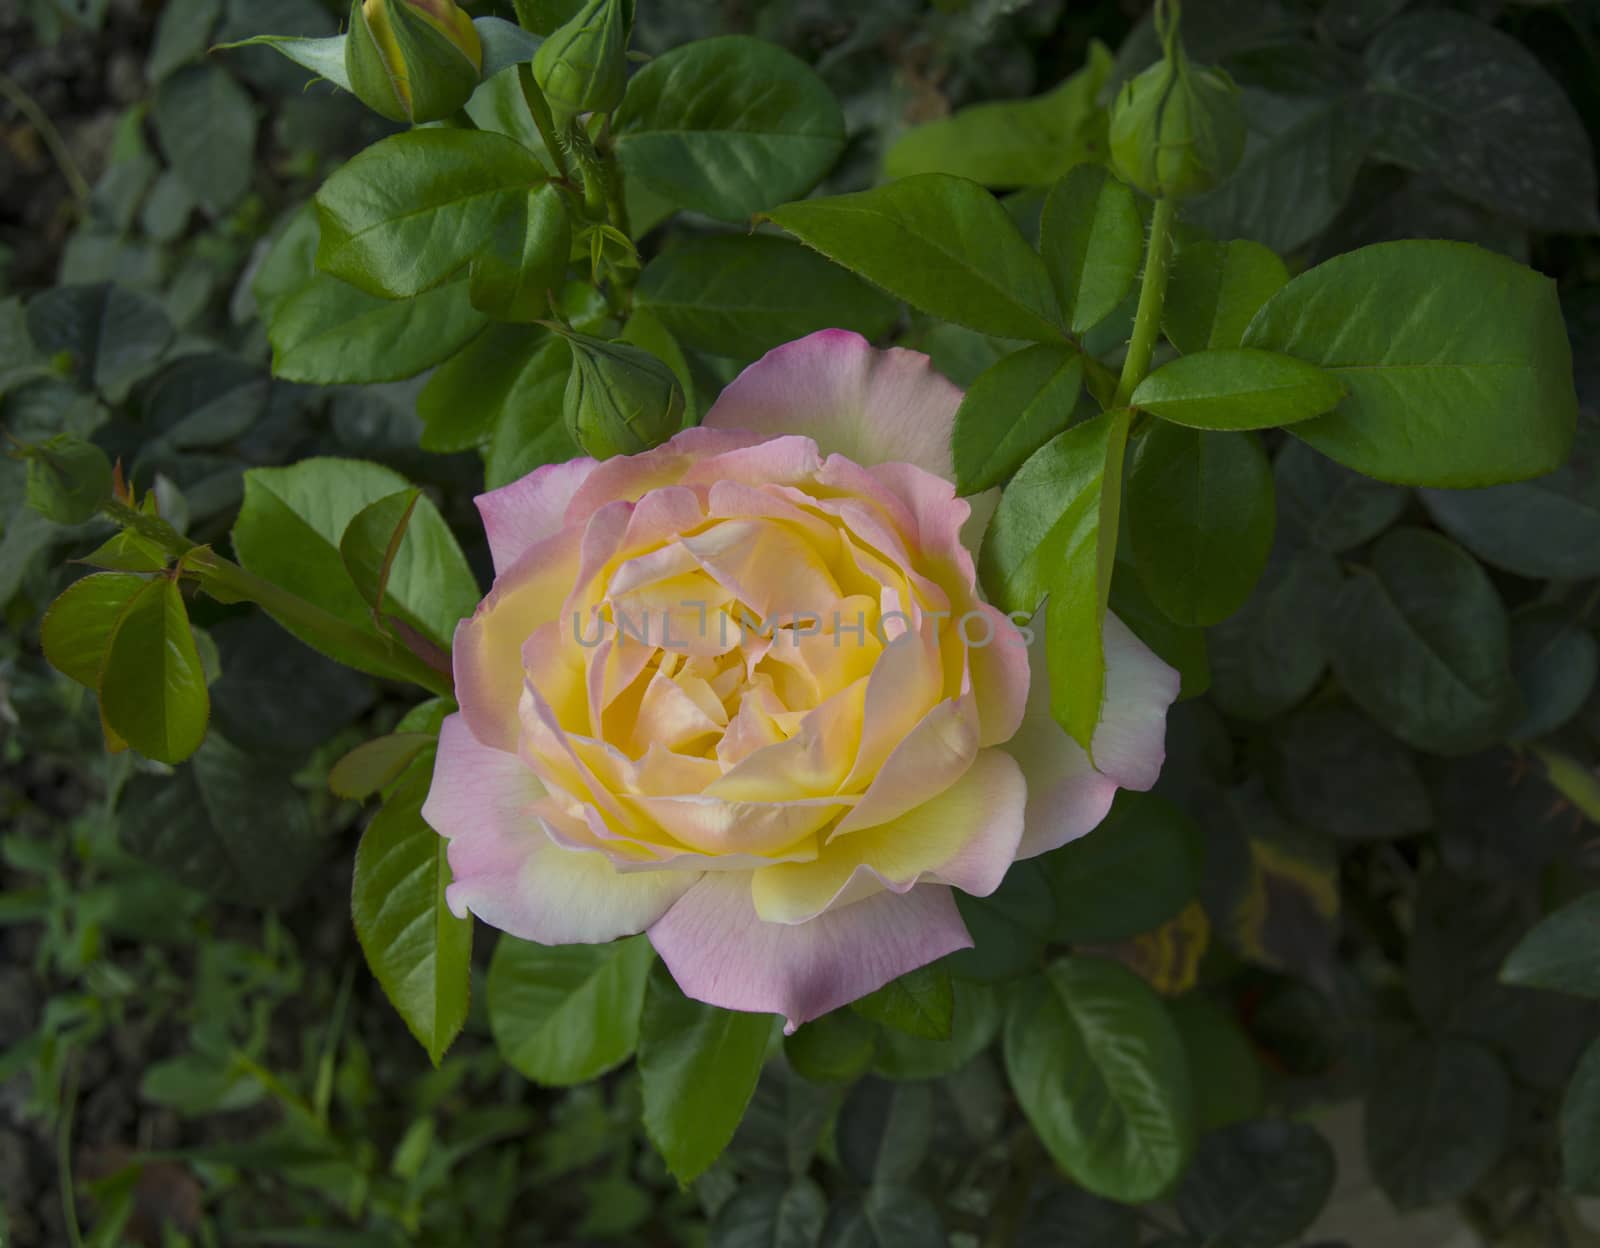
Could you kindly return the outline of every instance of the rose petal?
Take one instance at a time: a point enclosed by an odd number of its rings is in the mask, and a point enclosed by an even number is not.
[[[883,893],[795,925],[761,922],[752,903],[749,876],[710,872],[648,929],[651,941],[686,996],[723,1008],[784,1015],[787,1031],[876,990],[896,977],[973,944],[947,885],[923,885],[906,894]]]
[[[927,356],[903,349],[877,350],[858,334],[830,328],[776,348],[740,373],[722,392],[703,422],[709,428],[751,431],[769,436],[800,434],[814,439],[824,453],[840,453],[863,465],[906,461],[945,479],[953,478],[950,436],[963,392],[932,369]]]
[[[507,485],[480,495],[474,499],[484,525],[496,575],[505,571],[529,548],[555,535],[561,529],[566,510],[572,498],[598,464],[593,458],[578,458],[563,463],[546,465]]]
[[[529,808],[544,796],[543,786],[518,757],[480,744],[459,713],[444,720],[431,788],[421,814],[431,827],[449,839],[448,856],[453,879],[445,894],[452,911],[461,917],[470,912],[496,928],[543,944],[598,943],[644,930],[697,882],[697,872],[618,873],[603,855],[559,847]]]

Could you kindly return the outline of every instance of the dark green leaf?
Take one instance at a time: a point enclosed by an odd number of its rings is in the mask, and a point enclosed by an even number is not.
[[[1172,917],[1197,896],[1203,857],[1203,840],[1199,829],[1178,807],[1156,795],[1121,791],[1104,821],[1093,831],[1040,859],[1056,897],[1056,938],[1084,944],[1109,944],[1146,932]]]
[[[1511,1086],[1501,1061],[1485,1048],[1469,1041],[1416,1039],[1382,1065],[1366,1111],[1365,1130],[1367,1161],[1376,1180],[1398,1209],[1407,1210],[1459,1199],[1480,1182],[1497,1163],[1508,1142]]]
[[[827,1198],[811,1179],[799,1178],[788,1184],[769,1182],[741,1187],[715,1214],[708,1240],[709,1248],[818,1248],[827,1214]]]
[[[471,263],[469,285],[473,306],[501,321],[528,322],[551,317],[556,293],[563,283],[571,248],[571,229],[567,210],[560,193],[550,182],[536,186],[502,217]]]
[[[1517,713],[1517,691],[1510,674],[1506,610],[1494,587],[1478,564],[1448,540],[1420,529],[1401,528],[1388,533],[1374,549],[1371,569],[1350,577],[1339,597],[1329,637],[1335,671],[1355,702],[1401,739],[1418,748],[1446,754],[1466,753],[1492,743],[1511,725]]]
[[[1058,960],[1015,997],[1005,1030],[1005,1062],[1012,1086],[1029,1120],[1054,1159],[1077,1183],[1097,1194],[1124,1202],[1140,1202],[1160,1196],[1181,1174],[1195,1142],[1187,1062],[1179,1036],[1154,993],[1130,971],[1115,963],[1086,957]]]
[[[533,1081],[550,1086],[568,1086],[591,1081],[630,1058],[639,1039],[640,1017],[653,955],[646,937],[637,936],[608,944],[547,947],[502,934],[491,963],[486,990],[490,1025],[502,1056],[517,1071]]]
[[[106,284],[87,286],[57,286],[29,302],[27,309],[28,330],[35,345],[45,355],[69,352],[74,366],[94,387],[115,398],[156,363],[173,339],[174,329],[160,305],[147,296]]]
[[[253,170],[257,120],[254,103],[244,89],[218,65],[207,63],[183,67],[162,82],[156,93],[151,113],[157,138],[168,161],[198,202],[215,217],[233,206],[249,187]]]
[[[1330,415],[1296,425],[1291,432],[1351,468],[1395,483],[1458,487],[1515,481],[1547,472],[1562,462],[1571,447],[1576,413],[1570,352],[1553,281],[1501,256],[1465,244],[1437,241],[1401,241],[1373,245],[1332,259],[1298,276],[1269,300],[1247,329],[1244,345],[1280,351],[1320,365],[1335,375],[1349,393]],[[1495,308],[1494,316],[1477,315],[1473,309]]]
[[[1177,1192],[1176,1207],[1187,1229],[1217,1248],[1273,1248],[1299,1240],[1321,1212],[1333,1191],[1337,1168],[1333,1147],[1308,1124],[1271,1120],[1242,1123],[1202,1137],[1197,1153]]]
[[[1140,580],[1154,602],[1176,623],[1201,627],[1218,623],[1236,612],[1249,598],[1266,565],[1272,545],[1275,510],[1271,467],[1255,439],[1245,433],[1207,433],[1158,422],[1141,438],[1127,485],[1128,533]]]
[[[858,278],[798,244],[771,235],[720,235],[682,241],[652,261],[644,270],[635,293],[640,305],[654,313],[671,333],[687,347],[719,356],[750,360],[781,344],[831,326],[857,331],[870,339],[881,338],[895,322],[899,305]]]
[[[1144,251],[1144,229],[1132,189],[1098,165],[1079,164],[1051,188],[1040,219],[1040,248],[1056,288],[1064,318],[1073,332],[1085,331],[1108,317],[1130,292],[1140,269]]]
[[[1131,399],[1132,405],[1178,424],[1206,430],[1245,430],[1290,425],[1333,409],[1345,395],[1342,385],[1329,374],[1292,357],[1250,348],[1219,348],[1181,356],[1148,375],[1137,387]]]
[[[871,1066],[876,1045],[877,1028],[862,1016],[848,1009],[834,1011],[803,1025],[784,1039],[784,1050],[789,1063],[798,1074],[813,1083],[836,1084],[853,1082]]]
[[[945,1248],[949,1242],[937,1208],[921,1193],[911,1189],[875,1186],[860,1197],[854,1197],[832,1206],[822,1239],[823,1248]]]
[[[1367,49],[1368,96],[1376,105],[1381,128],[1376,153],[1387,160],[1434,177],[1455,193],[1545,232],[1591,233],[1600,230],[1595,167],[1583,122],[1559,83],[1547,72],[1536,55],[1513,37],[1465,14],[1430,10],[1405,17],[1384,29]]]
[[[639,1034],[638,1063],[643,1093],[643,1123],[674,1176],[686,1184],[705,1171],[727,1146],[752,1095],[763,1064],[774,1021],[771,1015],[729,1012],[686,999],[682,994],[659,963],[649,976]]]
[[[943,1078],[963,1069],[992,1042],[1001,1025],[1002,1013],[997,992],[987,985],[957,979],[952,981],[954,1001],[949,1039],[931,1039],[887,1027],[879,1033],[873,1069],[881,1077],[897,1080],[920,1080]]]
[[[485,458],[485,487],[491,490],[516,480],[543,464],[566,461],[582,453],[569,435],[563,417],[563,399],[570,366],[570,351],[565,341],[552,337],[531,359],[506,392]]]
[[[1137,1248],[1140,1239],[1137,1218],[1132,1209],[1097,1197],[1077,1188],[1053,1184],[1034,1195],[1016,1233],[1015,1248]]]
[[[836,1123],[836,1142],[839,1159],[848,1174],[865,1186],[906,1184],[912,1179],[927,1154],[933,1130],[934,1104],[928,1083],[887,1082],[869,1077],[856,1084],[845,1100]]]
[[[1263,1067],[1251,1041],[1237,1021],[1219,1003],[1199,992],[1192,992],[1168,1003],[1169,1014],[1181,1037],[1188,1060],[1197,1127],[1201,1132],[1228,1126],[1259,1115],[1264,1108]]]
[[[1600,672],[1600,648],[1593,633],[1575,620],[1570,609],[1556,604],[1529,604],[1511,616],[1510,666],[1524,705],[1524,714],[1506,734],[1509,741],[1527,741],[1550,734],[1573,718],[1586,702]]]
[[[205,675],[178,582],[158,575],[129,598],[110,635],[100,679],[101,709],[107,724],[132,747],[158,761],[174,765],[192,755],[204,741],[211,708]]]
[[[1225,243],[1200,240],[1181,245],[1172,263],[1163,314],[1165,335],[1181,352],[1188,353],[1240,346],[1249,322],[1272,295],[1288,282],[1289,273],[1276,253],[1258,243],[1242,239]]]
[[[511,324],[493,324],[433,372],[417,398],[417,411],[425,425],[419,442],[424,450],[439,452],[461,451],[487,445],[503,411],[514,409],[510,399],[539,351],[553,341],[541,327]]]
[[[1433,822],[1429,795],[1409,751],[1368,719],[1343,705],[1323,704],[1301,709],[1276,728],[1274,738],[1281,760],[1281,792],[1288,813],[1313,829],[1343,840],[1393,839],[1423,830]]]
[[[346,753],[329,771],[328,782],[330,790],[337,796],[357,800],[371,797],[391,785],[435,738],[430,734],[419,732],[397,732],[368,741]]]
[[[954,896],[975,946],[949,955],[946,963],[954,976],[979,982],[994,982],[1013,978],[1035,970],[1055,925],[1055,897],[1038,859],[1014,863],[997,890],[985,898],[958,891]]]
[[[222,656],[223,675],[211,689],[215,727],[237,747],[260,753],[299,755],[321,744],[351,723],[373,704],[375,693],[371,679],[307,649],[266,614],[253,612],[220,621],[211,629]]]
[[[976,493],[1008,481],[1031,455],[1068,426],[1079,396],[1083,368],[1081,356],[1070,346],[1040,343],[1005,357],[985,371],[969,388],[958,411],[951,439],[958,489],[963,494]]]
[[[123,611],[134,596],[142,591],[149,582],[143,577],[124,573],[108,572],[89,575],[75,582],[52,603],[40,625],[40,642],[48,661],[63,674],[94,691],[99,689],[101,672],[110,641]]]
[[[1587,1050],[1565,1091],[1562,1103],[1560,1121],[1563,1183],[1568,1190],[1588,1196],[1600,1195],[1600,1039],[1596,1039]]]
[[[1527,934],[1513,950],[1501,970],[1501,978],[1505,983],[1600,998],[1600,892],[1591,892],[1545,918]]]
[[[1158,607],[1142,584],[1136,570],[1131,564],[1119,561],[1115,570],[1109,602],[1110,610],[1153,651],[1180,674],[1180,701],[1194,698],[1206,692],[1212,682],[1206,630],[1177,624]]]
[[[1366,542],[1386,529],[1404,512],[1409,496],[1408,490],[1376,481],[1340,465],[1300,441],[1286,440],[1274,462],[1274,476],[1281,519],[1285,527],[1298,533],[1313,546],[1331,553],[1339,553]]]
[[[162,443],[181,449],[213,447],[232,442],[248,432],[267,407],[271,380],[260,367],[221,353],[186,356],[161,373],[144,398],[143,413],[145,421],[156,430]]]
[[[221,0],[175,0],[163,8],[157,23],[154,39],[145,68],[145,76],[149,82],[156,83],[180,66],[199,57],[206,51],[210,33],[221,12]]]
[[[964,108],[952,116],[914,127],[897,138],[884,155],[884,175],[891,180],[926,173],[942,173],[965,177],[992,187],[1047,186],[1080,162],[1104,158],[1106,135],[1106,111],[1096,103],[1111,70],[1112,59],[1103,44],[1091,40],[1086,65],[1050,91],[1026,100],[989,101]]]
[[[873,993],[852,1003],[851,1008],[864,1017],[910,1034],[938,1041],[950,1038],[954,1001],[949,972],[941,966],[933,965],[914,970],[892,981]]]
[[[774,44],[738,34],[687,43],[653,59],[632,77],[614,122],[617,157],[629,182],[635,181],[675,206],[736,223],[807,192],[836,161],[845,146],[843,117],[827,86],[808,66]]]
[[[772,220],[811,247],[925,312],[994,335],[1050,340],[1059,338],[1057,300],[1044,265],[991,194],[975,183],[943,174],[924,174],[867,191],[788,204],[769,213]]]
[[[456,918],[444,899],[451,876],[446,859],[446,841],[424,822],[421,813],[432,768],[425,764],[413,771],[368,825],[356,850],[351,904],[354,926],[369,967],[407,1026],[436,1067],[465,1022],[470,984],[472,918]]]

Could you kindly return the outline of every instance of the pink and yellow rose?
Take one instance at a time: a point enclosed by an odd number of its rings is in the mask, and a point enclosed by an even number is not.
[[[774,350],[726,387],[702,424],[641,455],[554,464],[478,499],[495,563],[495,586],[454,638],[457,713],[445,721],[425,818],[449,840],[449,905],[519,937],[547,944],[602,942],[644,930],[685,994],[725,1008],[783,1014],[791,1029],[972,942],[951,892],[993,893],[1014,861],[1051,850],[1097,826],[1118,788],[1149,789],[1163,762],[1164,719],[1179,679],[1113,616],[1106,617],[1107,685],[1093,761],[1050,717],[1041,641],[980,598],[969,546],[972,510],[951,485],[950,429],[962,395],[916,352],[874,349],[856,334],[826,330]]]

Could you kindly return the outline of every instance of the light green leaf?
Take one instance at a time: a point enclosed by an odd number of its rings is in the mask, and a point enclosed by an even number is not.
[[[951,117],[916,126],[898,137],[884,156],[884,173],[890,180],[925,173],[955,174],[994,187],[1046,186],[1079,162],[1102,160],[1106,150],[1107,118],[1097,99],[1111,71],[1113,58],[1104,45],[1091,39],[1086,65],[1050,91],[1029,99],[984,102],[961,109]]]
[[[1082,360],[1077,351],[1066,345],[1039,343],[1007,356],[981,374],[969,387],[956,416],[951,441],[959,493],[972,494],[1004,483],[1044,444],[1067,428],[1076,406],[1082,381]]]
[[[41,622],[40,641],[47,659],[59,671],[81,685],[98,691],[105,656],[118,621],[131,599],[149,583],[145,577],[123,573],[109,572],[89,575],[75,582],[52,603]]]
[[[1116,963],[1076,956],[1057,961],[1016,996],[1005,1028],[1004,1046],[1007,1073],[1024,1112],[1057,1164],[1087,1190],[1118,1201],[1138,1203],[1158,1198],[1180,1176],[1194,1146],[1194,1128],[1187,1062],[1181,1041],[1157,996],[1130,971]]]
[[[1250,348],[1221,348],[1180,356],[1146,376],[1133,392],[1132,405],[1175,423],[1197,429],[1222,430],[1251,430],[1292,424],[1329,411],[1344,398],[1345,388],[1330,374],[1291,356]]]
[[[346,70],[345,35],[323,38],[313,38],[267,35],[258,35],[247,39],[218,45],[214,52],[257,45],[270,47],[294,63],[346,91],[350,91],[351,87]]]
[[[491,16],[473,18],[473,24],[479,35],[482,48],[482,76],[487,79],[515,66],[532,60],[542,43],[542,38],[524,29],[515,23]]]
[[[532,357],[507,390],[505,401],[499,412],[485,457],[485,488],[493,489],[519,479],[534,469],[548,463],[562,462],[582,454],[567,430],[563,415],[564,393],[570,369],[571,351],[562,339],[551,337]]]
[[[516,324],[492,324],[432,373],[418,396],[417,409],[424,426],[419,443],[424,450],[439,452],[461,451],[487,445],[503,410],[507,410],[511,395],[539,351],[551,341],[542,327]]]
[[[852,329],[870,339],[880,338],[894,325],[899,305],[849,272],[795,242],[768,235],[721,235],[680,241],[646,266],[635,292],[639,305],[649,309],[684,346],[719,356],[750,360],[784,343],[824,328]]]
[[[100,678],[101,707],[107,725],[136,750],[157,761],[175,765],[192,755],[204,740],[211,709],[205,673],[177,581],[158,575],[129,598],[111,633]]]
[[[1052,277],[1066,321],[1074,332],[1086,331],[1109,316],[1130,292],[1140,269],[1144,251],[1144,228],[1132,189],[1097,165],[1078,165],[1050,189],[1040,220],[1040,249]]]
[[[1128,534],[1141,583],[1159,608],[1177,624],[1207,627],[1228,618],[1246,602],[1266,565],[1272,546],[1275,517],[1273,477],[1268,460],[1253,437],[1242,433],[1209,433],[1158,422],[1141,439],[1127,484]]]
[[[517,207],[503,216],[491,236],[479,244],[483,249],[471,262],[469,281],[471,300],[476,308],[502,321],[530,322],[551,317],[555,295],[563,283],[571,247],[571,229],[567,210],[560,193],[551,183],[544,183],[531,190]]]
[[[1571,448],[1576,418],[1570,348],[1552,280],[1501,256],[1465,244],[1436,241],[1401,241],[1370,246],[1329,260],[1295,278],[1268,301],[1248,327],[1244,345],[1278,351],[1318,364],[1336,376],[1349,394],[1331,415],[1295,426],[1292,432],[1332,458],[1369,475],[1397,483],[1458,487],[1520,480],[1556,468]]]
[[[1389,532],[1374,549],[1371,569],[1349,578],[1338,600],[1328,636],[1335,671],[1354,700],[1393,733],[1416,748],[1446,754],[1466,753],[1489,746],[1516,720],[1518,697],[1510,672],[1507,612],[1493,584],[1478,564],[1446,538],[1419,529],[1401,528]]]
[[[505,220],[521,215],[526,225],[530,191],[544,181],[544,165],[520,143],[491,132],[445,128],[421,128],[394,135],[362,151],[328,178],[316,195],[321,234],[317,255],[318,268],[374,296],[398,299],[418,295],[446,282],[491,245]]]
[[[1245,239],[1224,243],[1202,240],[1182,244],[1172,263],[1163,315],[1163,328],[1169,340],[1184,354],[1240,346],[1249,323],[1267,300],[1289,281],[1288,269],[1278,255],[1263,245]]]
[[[422,493],[421,488],[412,486],[380,498],[357,513],[345,530],[339,542],[341,558],[358,590],[377,616],[382,616],[388,580],[401,544],[406,537],[411,516]]]
[[[346,753],[330,770],[328,776],[329,789],[337,796],[349,799],[364,799],[377,794],[398,779],[421,752],[434,742],[436,735],[418,731],[399,731],[365,742]]]
[[[686,43],[653,59],[632,77],[615,119],[615,148],[626,178],[678,207],[735,222],[806,193],[841,155],[845,141],[843,115],[825,83],[803,62],[769,42],[738,34]]]
[[[974,182],[942,174],[924,174],[863,192],[787,204],[768,213],[771,219],[809,246],[923,311],[988,334],[1053,341],[1060,338],[1060,316],[1055,293],[1044,265],[994,197]]]
[[[591,1081],[630,1058],[638,1041],[646,983],[654,957],[647,938],[641,935],[608,944],[547,947],[502,934],[490,967],[486,990],[490,1026],[505,1062],[529,1079],[548,1086],[570,1086]]]
[[[684,998],[663,967],[657,964],[649,977],[639,1035],[638,1066],[642,1085],[644,1127],[675,1177],[685,1184],[702,1174],[726,1148],[756,1087],[775,1021],[772,1015],[729,1012]]]
[[[450,881],[445,839],[424,822],[421,813],[432,771],[431,762],[415,767],[365,829],[355,856],[351,916],[368,965],[407,1026],[436,1067],[465,1022],[469,995],[472,920],[457,918],[445,902],[445,890]]]

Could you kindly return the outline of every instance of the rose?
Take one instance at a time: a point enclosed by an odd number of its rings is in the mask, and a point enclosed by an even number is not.
[[[875,351],[859,336],[834,329],[777,348],[727,386],[701,426],[641,455],[555,464],[478,498],[497,573],[492,591],[455,635],[454,663],[460,712],[445,721],[425,817],[449,842],[449,905],[520,937],[547,944],[600,942],[644,930],[686,995],[730,1009],[783,1013],[791,1029],[971,942],[950,890],[989,895],[1013,863],[1081,836],[1101,822],[1118,787],[1149,788],[1162,763],[1164,721],[1178,678],[1113,616],[1106,617],[1107,693],[1091,761],[1051,718],[1042,652],[1030,656],[1023,630],[979,597],[962,530],[972,510],[951,485],[950,429],[962,394],[910,350]]]

